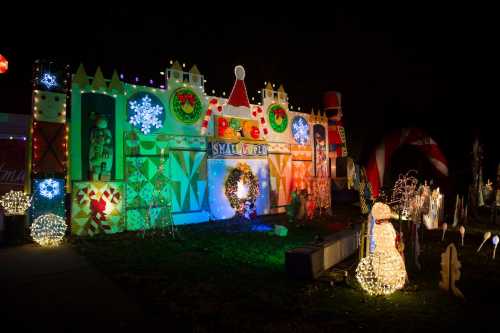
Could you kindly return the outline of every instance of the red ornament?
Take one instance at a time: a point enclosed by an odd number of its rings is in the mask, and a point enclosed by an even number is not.
[[[265,123],[265,119],[264,118],[260,118],[261,122],[261,124],[264,124]]]
[[[226,119],[221,117],[221,118],[218,119],[219,130],[224,130],[228,127],[228,123]]]
[[[8,62],[6,58],[2,55],[0,53],[0,74],[3,74],[7,72],[8,68]]]
[[[218,106],[217,108],[218,112],[222,112],[222,106]]]
[[[262,113],[262,108],[258,107],[257,109],[258,113]]]
[[[251,133],[250,133],[253,139],[258,139],[260,135],[260,131],[258,127],[252,126]]]
[[[227,129],[229,125],[227,120],[224,118],[220,117],[219,119],[218,117],[218,135],[221,137],[225,136],[224,135],[225,130]]]
[[[268,129],[266,128],[263,129],[265,135],[269,134],[268,133]]]
[[[257,116],[257,112],[255,111],[252,112],[252,113],[255,118]]]
[[[214,98],[210,100],[210,104],[216,105],[217,104],[217,100],[218,99]]]
[[[208,110],[207,108],[206,116],[210,116],[212,112],[210,108]]]

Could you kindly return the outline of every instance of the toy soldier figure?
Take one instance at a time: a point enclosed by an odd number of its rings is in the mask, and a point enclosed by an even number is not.
[[[90,168],[91,180],[96,180],[107,181],[111,179],[111,172],[113,157],[113,145],[111,132],[108,128],[108,123],[106,117],[102,115],[98,115],[95,122],[95,126],[92,130],[90,136],[89,158]]]

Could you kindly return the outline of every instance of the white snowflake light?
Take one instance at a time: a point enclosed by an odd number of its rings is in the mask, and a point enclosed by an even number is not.
[[[61,191],[60,188],[59,182],[53,179],[49,178],[42,181],[39,185],[39,191],[42,196],[51,199],[59,195]]]
[[[303,117],[299,116],[298,116],[294,118],[292,125],[292,133],[294,138],[297,143],[302,145],[306,143],[308,143],[307,142],[309,138],[309,126],[307,122]]]
[[[40,245],[44,247],[54,247],[59,245],[63,238],[65,234],[67,227],[65,220],[61,217],[54,214],[50,213],[37,217],[31,226],[31,235],[34,241]]]
[[[44,73],[42,78],[40,81],[47,89],[51,89],[53,87],[57,86],[56,76],[52,74],[48,73]]]
[[[139,103],[137,100],[133,100],[129,101],[129,108],[135,113],[131,116],[128,122],[137,127],[140,127],[141,132],[145,134],[150,134],[152,127],[157,129],[162,127],[161,116],[163,112],[163,107],[157,104],[152,106],[152,100],[147,94],[141,98]]]

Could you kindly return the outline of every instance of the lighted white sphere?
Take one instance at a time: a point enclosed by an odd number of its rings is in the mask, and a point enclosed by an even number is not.
[[[30,197],[22,191],[16,191],[12,190],[2,196],[0,200],[0,204],[3,206],[6,215],[25,215],[26,211],[30,206]]]
[[[55,214],[49,213],[37,217],[31,226],[31,236],[35,242],[44,247],[54,247],[59,245],[64,237],[67,227],[65,219]]]

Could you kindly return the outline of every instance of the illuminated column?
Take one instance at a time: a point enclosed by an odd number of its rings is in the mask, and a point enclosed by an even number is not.
[[[44,213],[54,213],[64,218],[65,214],[64,198],[65,186],[68,182],[68,128],[66,123],[69,101],[68,94],[71,80],[69,66],[61,66],[51,61],[35,61],[33,69],[33,87],[32,104],[33,118],[31,134],[31,172],[33,200],[32,219]]]

